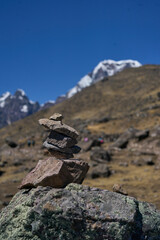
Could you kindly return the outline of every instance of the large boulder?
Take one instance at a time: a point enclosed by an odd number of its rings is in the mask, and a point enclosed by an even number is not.
[[[1,211],[0,218],[0,239],[11,240],[47,240],[51,239],[68,240],[80,240],[80,239],[95,240],[160,240],[160,212],[156,210],[153,206],[147,203],[138,201],[134,198],[122,195],[123,194],[116,193],[71,183],[64,189],[56,189],[49,187],[44,187],[40,186],[29,190],[20,190],[14,197],[8,206]]]
[[[107,165],[107,164],[100,163],[98,164],[92,164],[88,172],[87,176],[90,178],[95,179],[93,178],[98,178],[103,177],[101,178],[109,177],[112,173],[110,169]]]
[[[88,142],[82,141],[84,142],[81,141],[79,145],[80,145],[80,146],[84,152],[88,151],[92,149],[92,147],[99,146],[103,145],[102,144],[98,139],[92,139],[90,140],[86,141]]]
[[[90,155],[90,160],[98,163],[105,163],[110,161],[111,159],[111,157],[109,153],[107,153],[109,152],[100,147],[95,147],[91,150]]]
[[[137,139],[135,140],[140,141],[148,137],[149,135],[149,130],[138,130],[134,128],[130,128],[122,134],[120,136],[111,147],[112,148],[119,148],[123,149],[127,147],[128,144],[131,139]]]
[[[45,160],[39,160],[39,161],[35,168],[24,178],[20,187],[21,188],[30,188],[40,186],[44,186],[44,187],[48,186],[56,188],[62,188],[66,186],[67,184],[72,183],[82,183],[84,179],[89,168],[88,164],[86,162],[79,160],[75,159],[71,159],[61,160],[51,157]]]

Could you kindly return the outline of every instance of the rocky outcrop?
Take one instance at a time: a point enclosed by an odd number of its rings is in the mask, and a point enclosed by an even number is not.
[[[88,173],[88,177],[90,178],[109,177],[112,173],[108,165],[108,163],[111,159],[111,157],[109,153],[107,151],[100,147],[93,147],[90,153],[90,168]]]
[[[0,214],[0,233],[1,239],[10,240],[30,240],[28,239],[39,240],[57,239],[66,240],[80,240],[80,239],[95,240],[160,240],[160,212],[156,210],[153,206],[145,202],[140,202],[133,198],[116,193],[71,183],[65,189],[56,189],[49,187],[39,187],[28,190],[20,190],[14,197],[10,203]]]
[[[112,149],[113,148],[119,148],[123,149],[127,147],[128,144],[131,139],[137,139],[135,140],[140,141],[148,137],[149,135],[149,130],[138,130],[134,128],[130,128],[120,136],[110,148]]]

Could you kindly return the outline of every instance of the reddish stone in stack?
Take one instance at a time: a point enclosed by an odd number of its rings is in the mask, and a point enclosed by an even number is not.
[[[40,119],[39,122],[40,124],[50,130],[50,133],[46,140],[43,144],[48,150],[52,156],[46,160],[40,160],[37,165],[24,179],[21,184],[20,188],[30,188],[39,186],[49,186],[57,188],[61,188],[65,187],[68,183],[81,183],[84,179],[89,168],[88,164],[82,160],[74,159],[68,159],[73,158],[73,154],[77,153],[81,150],[80,147],[76,146],[77,141],[78,133],[75,129],[67,125],[62,123],[63,115],[56,113],[48,119]]]

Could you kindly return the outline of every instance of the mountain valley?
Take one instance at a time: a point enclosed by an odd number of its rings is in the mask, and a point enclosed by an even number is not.
[[[43,130],[38,124],[38,119],[51,116],[55,112],[61,112],[64,116],[64,122],[74,127],[79,131],[80,135],[79,139],[82,150],[75,158],[81,158],[90,164],[90,169],[84,184],[111,190],[115,183],[122,184],[129,195],[141,200],[153,203],[160,209],[159,201],[160,199],[159,185],[160,179],[159,175],[160,163],[159,155],[160,117],[159,113],[160,105],[160,65],[146,65],[138,68],[128,68],[113,76],[107,77],[88,87],[62,102],[51,107],[37,112],[4,128],[0,129],[1,138],[0,141],[0,180],[1,194],[0,192],[1,207],[4,207],[15,193],[22,179],[36,164],[38,160],[47,158],[48,154],[46,150],[42,147],[42,143],[48,134],[47,130]],[[35,145],[28,146],[28,140],[35,140]],[[15,148],[11,147],[11,142],[17,143]],[[104,141],[101,145],[99,142],[99,137]],[[83,140],[87,138],[87,143]]]

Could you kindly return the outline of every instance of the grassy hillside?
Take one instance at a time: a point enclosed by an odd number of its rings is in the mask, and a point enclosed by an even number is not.
[[[19,140],[23,138],[27,138],[33,135],[38,139],[41,135],[42,131],[37,122],[39,118],[48,117],[55,112],[59,112],[63,114],[65,118],[65,122],[69,122],[72,120],[80,119],[83,121],[100,119],[107,116],[111,120],[104,124],[93,124],[87,127],[92,131],[103,131],[109,133],[123,132],[127,128],[131,126],[137,127],[141,129],[151,127],[159,123],[159,116],[160,102],[157,93],[160,92],[160,66],[152,65],[148,65],[138,68],[133,68],[127,69],[111,77],[105,79],[85,89],[71,98],[57,105],[28,117],[0,130],[1,138],[0,145],[8,135]]]

